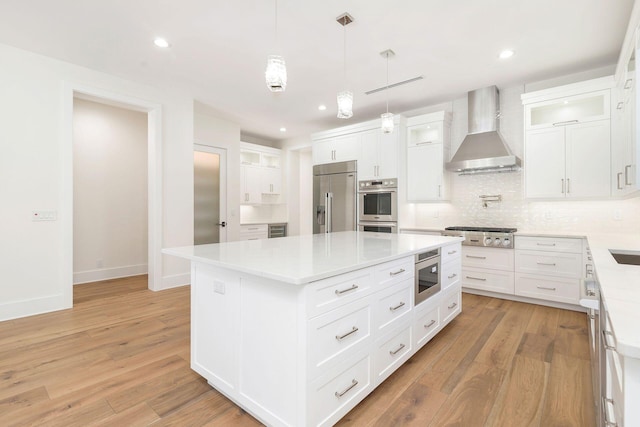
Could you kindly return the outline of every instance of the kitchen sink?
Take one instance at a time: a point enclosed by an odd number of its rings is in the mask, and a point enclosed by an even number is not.
[[[636,265],[640,265],[640,252],[629,251],[619,250],[610,250],[609,251],[615,260],[619,264]]]

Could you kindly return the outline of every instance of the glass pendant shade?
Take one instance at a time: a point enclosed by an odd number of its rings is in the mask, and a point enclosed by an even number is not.
[[[265,74],[265,78],[268,88],[273,92],[282,92],[285,90],[287,81],[287,75],[285,62],[283,56],[273,55],[269,55],[268,58]]]
[[[381,115],[381,128],[383,133],[392,133],[394,129],[394,114],[392,113],[387,112],[382,114]]]
[[[349,118],[353,116],[353,93],[350,91],[342,91],[337,94],[338,113],[336,117],[345,119]]]

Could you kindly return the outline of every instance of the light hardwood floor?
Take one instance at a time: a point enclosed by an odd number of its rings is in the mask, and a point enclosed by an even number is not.
[[[73,309],[0,323],[0,426],[165,426],[259,426],[258,422],[213,389],[189,368],[189,286],[156,293],[146,290],[146,275],[132,278],[75,286]],[[342,426],[541,426],[593,426],[593,417],[587,328],[585,314],[465,294],[462,314],[338,423]]]

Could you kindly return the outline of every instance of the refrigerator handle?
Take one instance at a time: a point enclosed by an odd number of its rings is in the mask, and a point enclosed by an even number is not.
[[[325,206],[319,204],[316,208],[316,221],[318,225],[325,225]]]
[[[326,233],[330,233],[332,230],[331,231],[332,225],[332,198],[333,194],[329,192],[330,193],[325,193],[326,218],[326,222],[325,231]]]

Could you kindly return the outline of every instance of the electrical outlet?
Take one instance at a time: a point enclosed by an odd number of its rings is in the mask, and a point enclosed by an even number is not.
[[[32,221],[56,221],[57,219],[57,211],[53,210],[36,210],[32,211],[31,216]]]
[[[224,295],[226,291],[225,287],[225,283],[223,282],[218,281],[214,281],[214,292],[220,294]]]

